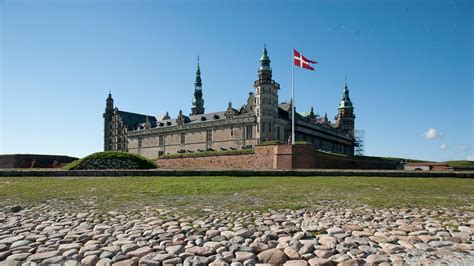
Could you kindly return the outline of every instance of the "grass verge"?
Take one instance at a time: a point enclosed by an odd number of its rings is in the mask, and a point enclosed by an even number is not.
[[[427,208],[448,207],[474,210],[474,179],[434,178],[398,178],[376,177],[215,177],[202,177],[82,177],[72,178],[42,177],[0,178],[0,204],[33,204],[54,199],[78,203],[82,199],[96,199],[96,207],[104,209],[160,204],[171,207],[181,207],[189,209],[204,208],[227,208],[239,210],[255,210],[311,207],[323,200],[335,200],[357,205],[367,204],[376,207],[414,207]]]

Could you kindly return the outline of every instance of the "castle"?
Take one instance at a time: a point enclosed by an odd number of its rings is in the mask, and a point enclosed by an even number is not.
[[[163,116],[151,116],[122,111],[115,107],[113,97],[109,92],[104,115],[104,151],[128,151],[153,159],[165,154],[202,152],[207,151],[234,150],[249,148],[269,141],[283,143],[287,143],[291,134],[291,124],[292,110],[291,103],[279,103],[278,94],[281,86],[272,79],[271,63],[266,47],[259,61],[258,78],[254,83],[255,93],[249,92],[246,104],[235,109],[230,101],[225,111],[205,113],[200,66],[198,58],[191,112],[189,116],[184,114],[181,110],[176,118],[171,118],[167,111]],[[355,143],[354,128],[354,108],[349,97],[349,91],[346,82],[335,119],[332,123],[327,116],[319,116],[314,113],[313,108],[308,113],[295,113],[295,140],[310,143],[320,150],[353,156]]]

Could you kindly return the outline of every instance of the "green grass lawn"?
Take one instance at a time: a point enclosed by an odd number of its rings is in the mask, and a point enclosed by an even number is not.
[[[339,200],[352,205],[368,204],[375,207],[421,207],[425,208],[454,207],[474,211],[474,179],[442,178],[397,178],[375,177],[227,177],[79,177],[75,178],[33,177],[0,178],[0,205],[17,204],[34,204],[53,199],[63,200],[78,204],[92,198],[99,209],[106,209],[150,205],[155,204],[188,209],[199,209],[211,207],[215,209],[226,208],[241,210],[253,210],[309,207],[323,200]]]

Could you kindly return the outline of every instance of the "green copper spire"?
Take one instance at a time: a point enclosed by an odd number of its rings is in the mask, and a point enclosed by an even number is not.
[[[200,67],[199,62],[199,55],[197,59],[198,60],[196,73],[195,84],[194,82],[195,87],[194,96],[192,102],[192,110],[191,115],[194,115],[203,114],[205,109],[204,108],[204,101],[202,97],[203,96],[202,89],[202,84]]]
[[[259,75],[266,73],[264,76],[271,79],[271,72],[270,63],[271,61],[268,55],[267,49],[265,44],[264,47],[262,55],[259,62]]]
[[[270,62],[270,60],[268,56],[268,53],[266,48],[266,44],[265,43],[264,48],[262,55],[260,59],[260,61],[266,61]]]
[[[349,96],[349,92],[347,84],[347,78],[346,76],[345,86],[343,90],[343,94],[342,99],[339,106],[340,110],[342,108],[353,108],[353,106]]]
[[[199,57],[198,55],[197,60],[198,60],[196,73],[195,86],[201,88],[202,86],[201,74],[199,62]]]

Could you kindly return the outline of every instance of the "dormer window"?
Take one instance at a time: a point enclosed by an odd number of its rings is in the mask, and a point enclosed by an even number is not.
[[[215,114],[214,117],[214,119],[219,119],[220,118],[219,115]]]
[[[203,116],[199,119],[202,121],[206,121],[208,119],[204,116]]]

